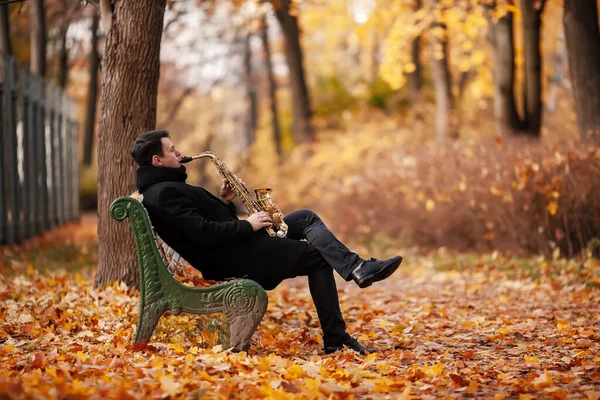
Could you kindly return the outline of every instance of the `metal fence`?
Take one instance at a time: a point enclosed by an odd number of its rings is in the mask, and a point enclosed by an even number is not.
[[[17,65],[13,58],[0,55],[0,244],[16,243],[59,225],[79,219],[78,142],[78,131],[73,103],[63,91],[47,83],[41,77],[31,74],[26,67]]]

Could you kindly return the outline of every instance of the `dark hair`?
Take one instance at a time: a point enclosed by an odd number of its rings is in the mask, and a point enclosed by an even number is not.
[[[161,139],[164,137],[169,137],[168,131],[164,130],[153,130],[139,135],[132,144],[130,152],[136,163],[140,166],[148,166],[152,165],[152,157],[155,155],[163,156],[162,145]]]

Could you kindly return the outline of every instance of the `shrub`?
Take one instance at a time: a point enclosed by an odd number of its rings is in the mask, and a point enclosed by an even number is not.
[[[337,76],[331,76],[329,77],[322,77],[318,78],[314,91],[315,104],[314,109],[316,115],[320,117],[338,117],[346,110],[352,109],[356,106],[356,102],[354,98],[350,93],[343,82]]]
[[[434,145],[416,145],[411,151],[375,142],[372,149],[365,147],[344,167],[332,172],[321,168],[317,176],[302,177],[307,187],[296,191],[305,194],[304,204],[312,199],[311,193],[317,193],[313,205],[342,238],[359,242],[378,233],[398,240],[406,240],[423,249],[437,249],[441,247],[459,251],[486,251],[524,252],[574,256],[595,250],[593,239],[600,237],[600,151],[569,144],[550,144],[536,140],[515,138],[508,140],[465,140],[452,142],[441,148]],[[343,160],[345,150],[339,149],[337,155]],[[358,140],[348,140],[356,147]],[[306,167],[302,173],[307,174],[310,170]],[[339,179],[331,179],[337,173]]]
[[[375,108],[386,109],[388,105],[390,100],[397,92],[391,88],[387,82],[379,78],[368,85],[368,98],[367,102],[370,106]]]

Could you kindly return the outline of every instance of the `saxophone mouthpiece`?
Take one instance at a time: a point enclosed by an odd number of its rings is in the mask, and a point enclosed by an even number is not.
[[[180,162],[180,163],[184,164],[189,162],[193,160],[193,158],[188,156],[183,156],[185,157],[181,157]]]

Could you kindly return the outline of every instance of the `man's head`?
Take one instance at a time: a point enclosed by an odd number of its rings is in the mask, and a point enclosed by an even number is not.
[[[137,137],[131,147],[131,155],[139,166],[162,166],[166,167],[177,168],[181,166],[180,161],[181,154],[175,148],[173,144],[170,140],[168,131],[164,130],[157,130],[144,133]]]

